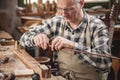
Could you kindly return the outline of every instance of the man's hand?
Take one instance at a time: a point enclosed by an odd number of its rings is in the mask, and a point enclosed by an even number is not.
[[[36,35],[33,39],[34,43],[36,44],[34,45],[40,47],[44,50],[48,48],[47,47],[49,43],[49,38],[44,34],[40,34]]]
[[[55,48],[55,50],[59,50],[63,48],[74,48],[74,42],[73,42],[69,40],[59,36],[60,37],[56,37],[52,42],[51,46],[52,52]]]

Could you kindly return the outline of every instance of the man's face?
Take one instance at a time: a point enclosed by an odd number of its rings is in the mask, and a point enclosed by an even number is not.
[[[79,16],[79,13],[80,9],[75,1],[76,0],[58,0],[57,3],[57,12],[59,12],[61,16],[63,16],[66,22],[67,21],[69,23],[76,21]]]

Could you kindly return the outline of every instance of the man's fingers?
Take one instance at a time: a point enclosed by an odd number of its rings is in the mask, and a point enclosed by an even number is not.
[[[55,44],[59,41],[59,37],[55,38],[52,42],[51,46],[52,52],[54,50],[55,46]]]
[[[33,39],[33,40],[35,44],[35,46],[41,47],[41,48],[45,50],[47,48],[47,44],[49,44],[49,38],[44,34],[40,34],[36,35]]]
[[[44,50],[48,48],[47,47],[49,43],[49,39],[47,37],[43,37],[43,48]]]
[[[59,39],[56,43],[55,45],[55,49],[59,51],[61,47],[60,46],[62,42],[63,41]]]
[[[37,36],[34,40],[35,46],[39,46],[39,38]]]
[[[44,49],[44,42],[43,37],[39,37],[39,46],[43,47],[41,48]]]

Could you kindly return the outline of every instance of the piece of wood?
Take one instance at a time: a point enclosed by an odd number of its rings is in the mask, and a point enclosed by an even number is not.
[[[0,44],[3,45],[14,45],[15,43],[15,41],[13,40],[6,40],[2,41],[1,39]]]
[[[20,76],[18,77],[23,76],[30,76],[35,73],[34,72],[32,69],[26,69],[22,70],[16,69],[14,71],[14,75],[16,76]]]
[[[46,66],[45,64],[41,64],[40,66],[42,70],[42,76],[45,78],[50,78],[51,76],[51,71],[50,67]]]
[[[15,49],[13,49],[13,51],[21,61],[25,64],[28,69],[32,69],[34,72],[39,74],[40,76],[40,80],[44,80],[42,78],[42,72],[39,66],[37,65],[41,65],[33,58],[23,49],[19,49],[19,51]]]
[[[0,39],[13,39],[11,35],[8,33],[4,31],[0,31]]]
[[[114,80],[118,80],[118,73],[120,66],[120,61],[115,59],[112,59],[112,66],[114,73],[114,78],[115,76]]]
[[[18,41],[15,41],[15,48],[14,46],[15,50],[18,50],[19,52],[20,47],[20,43],[19,45]]]
[[[3,45],[13,45],[14,44],[14,40],[12,36],[7,32],[3,31],[0,31],[0,44]]]
[[[34,71],[40,75],[40,80],[43,80],[42,75],[42,71],[40,67],[39,66],[40,64],[32,57],[23,49],[21,49],[20,52],[27,57],[24,57],[27,59],[28,56],[28,61],[31,61],[27,64],[30,64],[32,68],[30,68],[34,70],[32,71]]]

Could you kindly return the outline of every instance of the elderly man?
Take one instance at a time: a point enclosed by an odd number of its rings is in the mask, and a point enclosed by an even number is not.
[[[20,44],[24,47],[32,47],[36,46],[40,47],[45,50],[50,44],[49,42],[51,41],[51,49],[54,51],[58,51],[53,55],[57,55],[57,59],[59,64],[59,67],[61,75],[65,76],[69,80],[101,80],[101,76],[103,73],[108,71],[111,65],[111,58],[107,57],[103,57],[89,54],[86,54],[82,52],[72,51],[65,49],[66,48],[77,50],[82,50],[90,52],[94,54],[99,54],[110,55],[110,47],[108,43],[109,43],[109,35],[105,25],[102,21],[93,16],[87,14],[83,9],[84,4],[84,0],[57,0],[57,15],[52,18],[43,22],[43,24],[38,27],[31,30],[23,34],[20,40]]]

